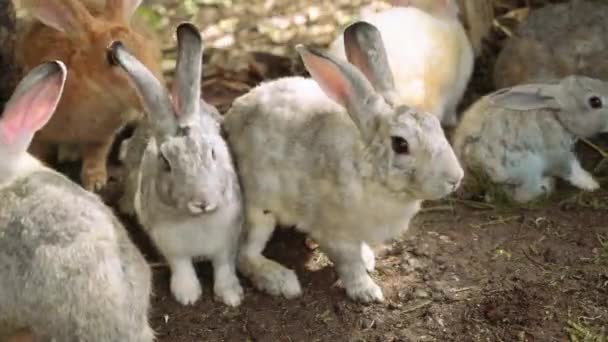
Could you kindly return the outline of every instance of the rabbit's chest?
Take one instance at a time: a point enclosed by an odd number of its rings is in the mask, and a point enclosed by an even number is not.
[[[146,228],[157,246],[165,253],[205,257],[212,256],[217,253],[222,251],[236,240],[241,229],[241,224],[239,208],[235,205],[225,207],[217,211],[210,215],[186,218],[182,217],[178,218],[171,218],[163,219],[159,217],[153,221],[149,222]]]

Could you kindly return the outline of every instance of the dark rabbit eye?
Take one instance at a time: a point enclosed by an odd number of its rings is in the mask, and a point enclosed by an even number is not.
[[[215,152],[212,148],[211,152],[211,156],[213,160],[216,160],[216,157]]]
[[[591,108],[595,109],[599,109],[602,108],[603,104],[601,98],[600,98],[597,96],[593,96],[589,98],[588,102]]]
[[[409,154],[409,143],[404,138],[397,136],[393,136],[392,138],[391,136],[392,147],[393,151],[397,154],[402,154],[406,155]]]
[[[169,172],[171,172],[171,166],[167,158],[161,153],[159,153],[159,158],[161,159],[161,163],[164,171]]]

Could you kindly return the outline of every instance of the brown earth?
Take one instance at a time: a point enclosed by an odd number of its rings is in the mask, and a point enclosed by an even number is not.
[[[296,270],[304,290],[303,296],[293,300],[272,297],[258,291],[244,277],[245,299],[239,308],[228,308],[212,299],[212,272],[208,263],[198,264],[199,276],[204,286],[203,298],[193,306],[182,307],[171,296],[169,289],[169,271],[132,218],[125,218],[134,238],[154,267],[154,294],[152,301],[151,323],[161,341],[565,341],[605,341],[608,328],[608,197],[606,171],[595,174],[602,180],[603,189],[591,194],[582,194],[563,183],[558,194],[543,204],[530,207],[495,207],[478,200],[478,196],[461,193],[443,201],[426,203],[426,209],[414,219],[408,232],[382,249],[373,275],[384,289],[387,303],[364,305],[352,302],[336,284],[335,270],[321,252],[308,247],[303,236],[291,230],[279,231],[268,245],[267,255]],[[370,1],[318,1],[318,6],[308,5],[306,1],[252,1],[251,9],[222,5],[223,1],[200,1],[210,3],[190,12],[166,1],[150,1],[152,10],[169,17],[161,26],[167,45],[171,45],[172,28],[176,21],[193,18],[205,29],[208,46],[222,45],[216,41],[235,39],[234,45],[226,49],[206,49],[204,96],[223,110],[229,106],[233,98],[261,80],[302,71],[289,48],[294,41],[328,44],[337,26],[347,21],[335,11],[352,15],[359,5]],[[486,43],[486,49],[477,62],[475,74],[462,107],[491,90],[490,71],[504,35],[495,31]],[[285,38],[270,29],[263,31],[267,11],[280,19],[300,11],[313,20]],[[120,189],[121,169],[115,165],[114,178],[104,195],[109,204],[114,204]],[[591,149],[581,146],[587,168],[591,169],[601,158]],[[223,23],[232,34],[212,33]],[[596,140],[606,148],[608,138]],[[249,53],[253,48],[266,53]],[[287,32],[291,28],[274,29]]]

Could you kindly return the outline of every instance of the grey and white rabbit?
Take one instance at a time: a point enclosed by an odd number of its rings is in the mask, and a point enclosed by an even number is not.
[[[149,300],[151,288],[151,272],[144,258],[130,240],[124,227],[98,196],[86,191],[62,175],[45,166],[26,152],[35,133],[49,121],[62,94],[67,72],[62,62],[47,62],[31,70],[20,83],[6,106],[0,122],[0,213],[0,341],[19,330],[27,329],[39,341],[153,341],[154,335],[148,323]]]
[[[301,295],[301,287],[294,272],[261,254],[276,225],[294,226],[314,239],[334,263],[348,295],[355,300],[366,302],[383,300],[382,290],[366,272],[374,268],[374,255],[368,244],[379,243],[396,236],[408,228],[409,221],[418,212],[422,200],[440,198],[454,191],[463,177],[463,171],[435,116],[403,106],[393,106],[385,97],[395,89],[380,34],[373,25],[358,21],[345,29],[344,40],[350,62],[330,56],[322,51],[300,45],[297,49],[312,78],[289,77],[262,84],[236,100],[225,117],[224,125],[238,168],[245,200],[245,239],[239,250],[239,270],[251,279],[256,287],[274,295],[282,295],[288,298]]]
[[[521,85],[503,89],[482,98],[466,111],[453,136],[454,148],[462,163],[470,170],[480,171],[493,182],[502,186],[507,194],[518,202],[526,202],[552,192],[554,188],[554,177],[559,177],[582,189],[590,191],[597,189],[599,185],[588,172],[582,168],[574,152],[574,146],[578,138],[589,137],[608,130],[608,85],[602,81],[581,76],[569,76],[553,83]]]
[[[221,117],[215,108],[201,100],[202,40],[198,29],[190,23],[182,23],[176,28],[179,51],[172,97],[160,81],[119,42],[112,44],[112,57],[128,74],[141,97],[148,116],[145,126],[140,126],[128,142],[126,154],[126,160],[138,160],[139,166],[131,168],[130,172],[136,172],[136,191],[133,200],[138,219],[168,262],[171,269],[171,290],[176,299],[184,305],[194,303],[201,295],[202,289],[193,266],[193,259],[199,257],[210,258],[214,268],[214,293],[227,305],[238,306],[244,295],[235,271],[236,253],[243,220],[241,190],[228,147],[221,134]]]

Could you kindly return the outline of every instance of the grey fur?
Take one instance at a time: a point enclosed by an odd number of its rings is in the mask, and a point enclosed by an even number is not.
[[[166,90],[157,88],[139,89],[155,82],[146,82],[147,73],[138,68],[131,68],[135,63],[119,61],[133,80],[140,93],[148,92],[151,96],[142,97],[149,111],[161,110],[149,116],[152,120],[137,128],[133,137],[128,141],[125,162],[129,171],[127,191],[121,201],[122,209],[134,209],[140,222],[167,260],[172,270],[171,281],[171,291],[181,304],[191,304],[199,298],[202,290],[192,264],[194,258],[203,257],[211,259],[215,272],[214,290],[224,303],[233,306],[240,305],[243,293],[235,273],[236,251],[242,224],[242,203],[240,187],[230,153],[221,133],[220,116],[216,109],[203,101],[200,97],[201,68],[203,47],[200,33],[192,24],[184,23],[177,27],[179,56],[177,65],[176,86],[173,99],[174,105],[168,114],[164,113],[165,107],[159,109],[154,106],[160,97],[168,96]],[[161,136],[153,135],[154,120],[161,116],[165,122],[173,121],[176,128],[174,133]],[[128,53],[119,50],[116,56],[120,61]]]
[[[570,76],[558,82],[547,84],[528,84],[500,90],[481,99],[464,114],[463,119],[454,134],[454,148],[462,163],[470,169],[480,170],[494,182],[504,186],[506,192],[519,202],[526,202],[553,191],[554,177],[560,177],[585,190],[594,190],[599,186],[588,173],[582,169],[574,153],[574,144],[579,138],[592,136],[608,130],[608,86],[605,82],[581,76]],[[598,97],[604,105],[597,109],[591,108],[589,101],[592,96]]]
[[[152,341],[154,337],[147,318],[151,288],[151,272],[144,258],[130,240],[124,227],[98,196],[86,191],[60,174],[46,167],[25,152],[28,146],[19,139],[13,144],[4,141],[0,143],[0,153],[4,163],[13,163],[13,168],[3,168],[0,180],[0,282],[0,340],[4,340],[18,329],[28,328],[38,341]],[[25,107],[13,108],[14,103],[29,92],[32,85],[44,82],[60,68],[65,76],[65,68],[60,62],[51,62],[31,71],[4,111],[16,111],[21,119],[31,114]],[[54,107],[48,107],[47,101],[42,114],[38,101],[46,95],[37,94],[29,105],[40,115],[50,116]],[[30,127],[21,120],[19,134],[26,139],[41,127]]]
[[[261,254],[276,225],[294,226],[313,237],[333,262],[350,298],[366,302],[383,300],[382,292],[365,271],[374,268],[374,255],[366,244],[381,242],[407,229],[410,220],[418,210],[422,200],[440,198],[450,193],[458,186],[463,172],[441,129],[438,119],[431,114],[418,112],[406,107],[392,107],[372,86],[362,73],[349,64],[315,50],[301,46],[298,50],[314,80],[297,77],[289,77],[262,84],[236,100],[225,118],[224,125],[237,164],[245,198],[246,238],[239,251],[239,270],[252,280],[255,286],[271,294],[292,297],[300,295],[301,289],[295,273]],[[397,155],[391,148],[392,135],[409,140],[410,155]],[[347,44],[362,42],[354,39]]]
[[[496,61],[494,68],[494,82],[497,89],[533,82],[546,82],[576,74],[601,79],[608,79],[608,9],[608,3],[601,1],[580,0],[555,3],[550,3],[538,8],[532,9],[526,18],[517,28],[514,33],[506,42]]]

